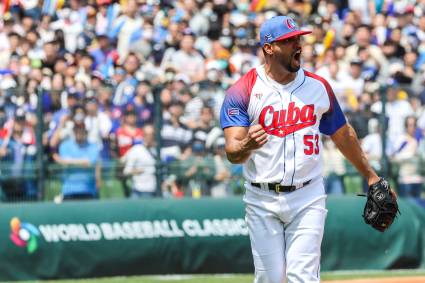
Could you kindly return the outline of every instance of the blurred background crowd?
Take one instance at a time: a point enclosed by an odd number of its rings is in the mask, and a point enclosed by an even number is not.
[[[175,197],[226,196],[242,192],[241,166],[229,164],[225,157],[223,135],[218,121],[220,108],[227,88],[250,69],[264,62],[258,42],[258,29],[264,20],[279,14],[291,15],[301,27],[314,31],[303,38],[303,68],[317,73],[329,81],[348,119],[357,132],[363,147],[375,169],[388,171],[400,196],[421,197],[424,172],[425,143],[423,137],[425,127],[425,0],[348,0],[344,1],[262,0],[176,0],[4,0],[0,5],[0,181],[3,200],[71,199],[124,197]],[[328,138],[323,137],[325,163],[326,187],[329,193],[353,193],[353,187],[362,188],[362,182],[354,183],[353,168],[347,164]]]

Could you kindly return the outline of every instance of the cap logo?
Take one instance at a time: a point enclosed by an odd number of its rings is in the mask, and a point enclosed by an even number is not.
[[[264,37],[266,42],[270,42],[272,39],[272,35],[270,34],[266,34]]]
[[[287,25],[290,30],[291,28],[291,30],[296,28],[296,24],[295,24],[294,20],[289,18],[290,19],[286,19],[286,25]]]

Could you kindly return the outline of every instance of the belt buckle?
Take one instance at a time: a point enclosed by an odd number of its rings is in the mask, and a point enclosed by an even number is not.
[[[275,183],[275,188],[274,188],[276,193],[279,193],[280,192],[279,187],[280,189],[280,185],[278,182],[276,185]]]

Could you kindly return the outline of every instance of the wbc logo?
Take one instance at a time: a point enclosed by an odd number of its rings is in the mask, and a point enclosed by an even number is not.
[[[263,108],[260,114],[259,122],[267,133],[273,135],[277,136],[282,138],[290,134],[307,127],[314,125],[316,122],[317,117],[314,113],[314,104],[306,105],[300,108],[295,105],[295,101],[288,104],[288,109],[276,110],[270,105]]]

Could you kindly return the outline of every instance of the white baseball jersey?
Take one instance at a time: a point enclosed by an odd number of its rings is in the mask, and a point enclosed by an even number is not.
[[[260,123],[269,136],[268,142],[262,147],[254,151],[244,166],[244,176],[248,182],[269,183],[279,183],[283,185],[297,185],[320,176],[322,172],[322,165],[321,154],[322,146],[320,134],[332,135],[345,124],[346,120],[328,82],[321,77],[301,69],[297,73],[295,80],[285,85],[279,83],[266,76],[264,65],[252,69],[229,88],[222,106],[220,117],[222,129],[233,126],[246,127]]]

